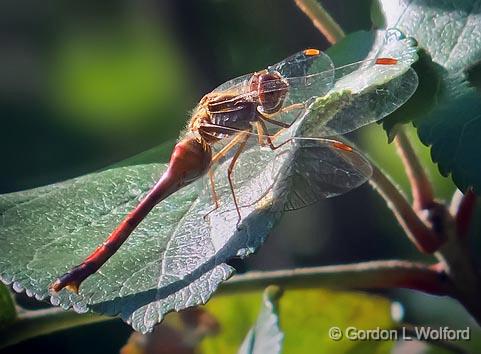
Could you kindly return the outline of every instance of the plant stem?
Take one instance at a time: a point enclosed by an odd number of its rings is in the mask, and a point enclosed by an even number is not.
[[[354,264],[271,271],[249,273],[232,277],[220,287],[214,296],[222,296],[247,291],[260,291],[272,284],[288,289],[319,288],[348,289],[366,289],[405,288],[414,289],[437,295],[450,295],[450,287],[436,267],[407,261],[376,261]],[[19,314],[19,318],[14,324],[0,332],[0,349],[27,339],[78,326],[109,320],[114,318],[89,313],[85,314],[78,314],[72,311],[67,311],[57,308],[50,308],[45,310],[29,311]]]
[[[431,254],[437,250],[442,242],[436,235],[418,216],[408,202],[403,194],[385,174],[372,162],[373,173],[370,182],[378,193],[382,196],[400,224],[408,237],[421,252]]]
[[[403,126],[401,126],[398,131],[394,139],[398,153],[402,160],[411,188],[413,200],[413,208],[417,211],[432,208],[434,201],[434,199],[432,186],[411,144]]]
[[[315,288],[346,289],[372,289],[405,288],[413,289],[436,295],[450,295],[450,289],[449,282],[445,282],[445,276],[434,267],[424,264],[407,261],[393,260],[386,261],[375,261],[353,264],[315,267],[272,271],[258,271],[235,276],[223,284],[215,294],[220,295],[236,293],[242,291],[250,291],[262,289],[271,284],[279,285],[284,289]]]
[[[341,28],[336,22],[322,6],[318,1],[314,0],[294,0],[296,4],[311,20],[314,26],[325,36],[329,43],[333,44],[344,38],[345,34]]]
[[[109,320],[111,318],[90,313],[84,314],[78,314],[73,311],[68,311],[58,308],[49,308],[43,310],[29,311],[19,314],[18,320],[11,325],[0,332],[0,349],[20,342],[28,339],[58,331],[78,326]]]
[[[481,277],[465,240],[475,203],[475,195],[468,192],[462,197],[456,192],[449,210],[446,205],[435,201],[431,185],[402,127],[396,137],[398,152],[402,159],[411,185],[413,196],[413,206],[411,210],[416,217],[415,219],[410,218],[405,225],[401,224],[406,232],[410,231],[413,237],[421,247],[422,252],[433,253],[439,262],[439,270],[444,272],[449,279],[451,286],[451,296],[459,301],[481,326],[481,303],[479,299],[481,292]],[[421,212],[425,213],[427,224],[423,223],[420,218]],[[400,210],[399,205],[392,211],[396,212]],[[417,219],[420,225],[414,224]]]
[[[476,196],[472,189],[468,189],[464,195],[460,190],[456,190],[451,201],[450,210],[451,215],[456,218],[456,225],[457,229],[458,237],[465,239],[468,233],[474,211],[476,204]]]
[[[472,257],[469,246],[458,234],[455,219],[446,211],[443,222],[443,227],[447,240],[435,254],[441,268],[449,278],[452,285],[452,297],[456,298],[467,310],[481,326],[481,301],[479,301],[481,292],[481,277],[475,261]]]

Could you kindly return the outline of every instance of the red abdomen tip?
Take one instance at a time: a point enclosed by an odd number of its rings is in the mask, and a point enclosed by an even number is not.
[[[384,58],[377,58],[375,63],[379,65],[394,65],[398,63],[398,60],[394,58],[388,58],[382,57]]]

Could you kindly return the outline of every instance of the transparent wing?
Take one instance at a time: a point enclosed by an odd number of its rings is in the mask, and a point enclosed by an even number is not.
[[[279,181],[289,184],[289,189],[286,194],[284,210],[296,210],[315,203],[322,199],[336,196],[347,192],[365,183],[372,174],[372,169],[370,164],[363,155],[345,144],[322,139],[304,139],[300,140],[294,140],[292,150],[284,152],[290,155],[287,160],[292,162],[284,164],[280,171]]]
[[[268,71],[276,71],[286,78],[294,78],[322,72],[332,72],[334,69],[334,65],[328,55],[323,52],[316,49],[306,49],[306,50],[298,52],[283,60],[275,64],[268,67]]]
[[[213,170],[216,192],[219,199],[220,207],[214,214],[224,213],[234,215],[235,207],[232,194],[235,193],[242,214],[248,214],[248,210],[274,204],[278,205],[280,210],[292,210],[301,208],[314,203],[322,199],[332,197],[346,192],[359,186],[368,180],[372,173],[370,164],[359,152],[341,142],[328,139],[294,138],[274,151],[269,147],[259,145],[257,134],[249,134],[247,147],[240,155],[234,166],[232,176],[233,190],[228,182],[227,174],[237,147],[232,149]],[[204,190],[210,195],[210,189],[205,185]]]
[[[330,137],[344,134],[381,119],[395,110],[407,101],[416,90],[418,83],[417,75],[410,65],[416,59],[416,49],[410,39],[396,39],[387,42],[385,46],[375,57],[340,67],[335,68],[326,54],[316,50],[307,50],[299,52],[280,62],[268,67],[268,71],[277,71],[288,84],[288,93],[279,112],[269,115],[269,119],[286,124],[290,124],[302,118],[304,122],[300,131],[294,135],[302,136]],[[247,74],[221,85],[217,90],[233,90],[238,94],[249,93],[249,81],[253,74]],[[267,123],[267,133],[272,135],[279,131],[278,125]],[[273,91],[282,86],[272,83]],[[388,60],[378,62],[379,55]]]
[[[384,42],[379,50],[372,53],[373,57],[378,59],[365,60],[354,65],[349,65],[336,69],[335,84],[330,93],[324,97],[319,97],[305,112],[304,122],[300,125],[301,131],[295,133],[304,136],[334,136],[344,134],[381,119],[394,111],[408,100],[416,90],[418,83],[418,77],[410,65],[418,59],[416,43],[412,38],[400,36],[398,31],[387,31],[379,34],[384,37]]]
[[[289,90],[284,105],[285,106],[306,101],[313,97],[324,96],[334,85],[335,70],[334,65],[328,55],[318,50],[311,49],[307,49],[293,55],[278,63],[268,67],[269,71],[278,71],[284,79],[288,82]]]
[[[333,94],[318,98],[304,113],[303,121],[295,135],[306,136],[318,136],[327,137],[341,135],[355,130],[361,127],[379,120],[396,110],[408,100],[416,90],[418,83],[418,77],[413,69],[400,63],[399,65],[380,66],[370,67],[346,76],[337,82]],[[396,71],[405,71],[399,75]]]
[[[289,84],[288,95],[281,110],[269,117],[277,121],[290,124],[302,117],[310,119],[309,129],[314,128],[312,132],[308,134],[304,131],[302,135],[328,137],[344,134],[381,119],[395,110],[407,101],[417,89],[418,79],[415,72],[403,58],[398,60],[394,57],[383,57],[382,59],[376,58],[367,59],[336,68],[286,79]],[[274,134],[277,128],[270,128],[269,133]],[[293,67],[294,63],[285,67]],[[324,57],[319,60],[325,62]]]
[[[275,71],[280,73],[283,81],[288,83],[288,93],[284,101],[283,107],[287,107],[297,103],[303,103],[313,97],[321,96],[326,93],[333,87],[334,81],[334,67],[332,62],[326,54],[317,50],[310,49],[299,52],[278,63],[268,67],[266,71]],[[251,93],[249,82],[254,73],[250,73],[230,80],[220,85],[211,92],[216,93],[221,92],[224,94],[245,95]],[[273,92],[278,90],[281,85],[276,85],[272,83],[273,90],[266,90],[266,92]],[[284,119],[284,121],[288,121],[292,119]]]
[[[249,92],[249,82],[254,73],[250,73],[235,78],[228,81],[222,84],[215,88],[212,92],[225,92],[231,94],[245,94]]]

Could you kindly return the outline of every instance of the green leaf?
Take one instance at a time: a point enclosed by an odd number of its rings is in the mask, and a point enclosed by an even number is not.
[[[238,215],[232,200],[231,186],[227,178],[229,158],[213,170],[220,208],[211,213],[213,205],[208,181],[200,180],[176,192],[154,208],[115,255],[97,272],[85,280],[78,295],[63,290],[57,294],[49,293],[48,287],[56,278],[84,260],[115,228],[128,212],[134,208],[161,176],[167,166],[156,162],[155,151],[166,151],[161,148],[108,169],[60,183],[27,191],[0,196],[0,278],[18,292],[25,290],[27,294],[41,300],[49,299],[52,304],[82,312],[91,311],[112,316],[118,315],[138,331],[148,332],[168,313],[205,303],[220,284],[232,274],[233,270],[227,263],[232,257],[244,257],[255,251],[263,242],[287,205],[295,205],[300,195],[312,201],[333,196],[359,185],[368,179],[369,165],[358,152],[335,149],[319,140],[302,140],[274,150],[260,148],[256,142],[240,155],[235,168],[234,179],[235,193],[242,212],[242,221],[238,228]],[[312,113],[298,119],[294,128],[306,135],[315,134],[318,126],[328,129],[347,128],[342,122],[354,112],[358,112],[355,128],[376,120],[399,106],[415,88],[413,78],[409,79],[409,65],[415,58],[415,51],[405,40],[386,48],[406,57],[402,65],[372,67],[350,72],[338,80],[329,95],[313,102]],[[387,86],[401,90],[383,90]],[[350,102],[358,108],[354,110],[346,102]],[[334,170],[337,178],[324,178],[332,175]],[[326,107],[332,107],[327,115]],[[323,166],[329,167],[325,173]]]
[[[220,165],[216,171],[216,186],[219,194],[221,207],[204,220],[204,216],[213,208],[209,188],[204,188],[203,181],[192,184],[175,193],[157,206],[133,233],[117,254],[109,260],[105,266],[82,284],[79,294],[71,294],[64,290],[57,294],[49,294],[48,287],[57,277],[82,260],[95,249],[156,182],[165,170],[164,164],[150,164],[119,167],[91,174],[58,184],[27,191],[0,196],[0,276],[5,283],[12,283],[15,291],[26,291],[27,295],[50,301],[65,308],[72,307],[80,313],[89,310],[108,315],[119,315],[137,330],[147,333],[168,311],[179,310],[206,302],[220,283],[231,275],[233,269],[225,263],[233,257],[246,256],[258,248],[280,216],[286,194],[264,195],[265,190],[258,188],[258,181],[263,181],[275,191],[291,177],[287,171],[281,178],[273,179],[288,161],[292,160],[291,151],[266,164],[253,164],[251,160],[262,161],[262,154],[273,155],[271,150],[250,149],[244,152],[239,160],[239,166],[246,164],[252,167],[237,170],[235,183],[240,204],[244,205],[242,227],[237,228],[237,213],[233,205],[226,175],[227,165]]]
[[[16,311],[14,303],[10,293],[7,287],[0,283],[0,330],[5,328],[15,321],[16,317]]]
[[[416,70],[420,78],[420,89],[409,103],[384,121],[384,126],[390,136],[396,124],[412,121],[417,128],[419,137],[424,144],[432,147],[432,160],[438,164],[440,172],[444,175],[451,174],[454,182],[462,191],[472,185],[479,194],[481,187],[481,170],[475,162],[481,154],[481,140],[477,138],[481,135],[480,108],[481,95],[469,84],[477,85],[475,68],[481,57],[481,43],[479,39],[479,31],[481,27],[481,1],[477,0],[456,1],[442,0],[437,1],[423,0],[401,1],[379,0],[383,12],[386,27],[396,27],[406,35],[416,39],[420,48],[425,52]]]
[[[56,185],[24,192],[0,196],[0,248],[2,252],[0,259],[0,274],[4,282],[12,283],[15,291],[26,290],[27,295],[42,299],[50,297],[53,304],[67,308],[71,306],[78,312],[84,312],[89,309],[102,314],[119,315],[136,329],[143,332],[150,331],[166,312],[205,303],[217,286],[231,275],[233,269],[225,263],[230,258],[239,254],[245,254],[258,247],[273,222],[263,221],[262,214],[269,218],[270,210],[255,210],[260,218],[245,222],[250,228],[235,232],[236,217],[229,223],[224,220],[224,228],[211,235],[209,231],[211,224],[203,221],[202,217],[212,208],[209,194],[198,194],[198,185],[191,185],[176,193],[155,208],[113,258],[101,270],[85,281],[78,295],[63,291],[55,295],[49,294],[47,290],[50,283],[89,254],[106,236],[149,189],[164,171],[165,167],[159,163],[116,168],[81,177]],[[220,222],[219,218],[212,223]]]
[[[454,72],[463,70],[479,60],[481,48],[477,31],[479,27],[481,4],[479,0],[452,1],[448,0],[400,0],[395,2],[388,0],[379,0],[384,15],[386,28],[397,28],[407,36],[413,36],[418,42],[419,47],[429,53],[433,61],[449,71]]]
[[[398,110],[394,112],[386,118],[382,120],[383,127],[387,133],[390,141],[394,138],[396,131],[396,126],[401,123],[407,123],[413,121],[414,117],[419,117],[416,119],[422,119],[432,111],[438,102],[437,96],[441,89],[442,81],[440,73],[440,68],[436,65],[425,51],[421,50],[419,54],[419,60],[412,65],[419,78],[419,84],[417,90],[407,103]]]
[[[374,43],[375,37],[375,33],[366,31],[358,31],[349,34],[340,41],[326,50],[326,52],[334,63],[336,67],[356,62],[365,58],[369,53]]]
[[[240,354],[256,354],[271,353],[273,354],[280,353],[282,349],[283,334],[279,327],[278,301],[280,296],[280,289],[276,286],[272,286],[265,289],[263,296],[262,307],[255,324],[249,331],[238,352]]]
[[[409,196],[410,188],[410,184],[405,172],[405,168],[398,156],[394,144],[386,144],[386,140],[381,127],[374,125],[366,129],[363,129],[360,135],[361,145],[366,147],[366,153],[381,166],[386,174],[393,177],[398,185],[405,194]],[[417,132],[415,128],[411,126],[407,126],[405,130],[412,143],[415,152],[424,168],[429,176],[434,188],[435,195],[441,200],[449,200],[455,191],[456,187],[451,178],[443,177],[438,171],[438,166],[432,162],[430,148],[425,146],[417,137]],[[385,220],[386,228],[391,220]]]
[[[339,341],[329,339],[329,329],[334,326],[340,328],[343,332],[349,327],[354,327],[360,329],[372,329],[378,327],[385,329],[394,328],[395,324],[391,318],[390,302],[383,298],[365,294],[311,289],[309,290],[286,290],[279,301],[279,310],[284,337],[283,353],[287,354],[294,353],[356,353],[360,352],[373,353],[389,353],[394,343],[372,341],[368,342],[354,341],[344,338]],[[235,353],[243,339],[244,334],[255,320],[258,309],[258,293],[217,297],[211,300],[206,306],[207,310],[215,316],[220,323],[222,329],[216,337],[208,337],[203,340],[200,347],[202,353],[214,354],[219,353]]]

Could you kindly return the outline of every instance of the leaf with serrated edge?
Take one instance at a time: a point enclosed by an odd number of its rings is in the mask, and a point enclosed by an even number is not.
[[[454,182],[462,190],[473,185],[478,194],[481,190],[481,169],[477,161],[481,155],[481,140],[477,137],[481,136],[481,97],[478,92],[467,84],[466,70],[481,59],[481,1],[477,0],[456,1],[444,0],[379,0],[385,18],[386,26],[399,28],[405,35],[414,37],[418,42],[419,47],[425,51],[432,61],[430,68],[419,68],[420,81],[429,80],[428,85],[439,85],[439,88],[431,92],[427,90],[425,94],[436,95],[433,97],[420,97],[414,104],[417,109],[411,109],[409,104],[387,119],[385,129],[391,129],[397,122],[403,123],[410,119],[418,129],[418,135],[424,144],[432,147],[431,154],[433,161],[438,163],[440,172],[444,175],[451,174]],[[427,102],[434,102],[438,105],[429,104],[425,107],[421,107],[423,99]],[[433,81],[434,73],[438,75]],[[424,94],[424,90],[418,93]]]
[[[205,303],[220,284],[232,274],[233,270],[226,262],[233,257],[244,257],[255,251],[262,243],[281,215],[290,191],[290,182],[297,171],[290,168],[293,156],[302,156],[302,146],[283,153],[281,148],[275,160],[261,165],[258,160],[269,161],[264,155],[272,156],[273,152],[269,149],[252,148],[241,154],[235,172],[236,194],[242,207],[243,218],[240,230],[236,228],[237,216],[230,194],[221,191],[230,190],[226,176],[228,160],[216,169],[216,189],[221,192],[220,208],[209,215],[207,221],[203,218],[212,208],[211,192],[199,181],[178,191],[155,207],[115,255],[97,272],[84,281],[78,295],[64,290],[57,294],[49,294],[47,288],[52,281],[85,258],[138,202],[159,178],[166,167],[158,163],[122,165],[61,183],[32,190],[0,196],[0,277],[6,283],[12,283],[15,291],[26,291],[27,295],[50,300],[53,304],[83,312],[90,310],[101,314],[118,315],[140,332],[148,332],[169,312]],[[375,85],[388,83],[403,73],[397,71],[386,74],[384,70],[372,71],[360,87],[362,92],[369,91],[370,81]],[[335,90],[322,100],[326,103],[337,101],[333,106],[340,106],[346,95],[357,95],[359,90],[343,85],[341,94]],[[323,118],[315,114],[299,120],[296,128],[302,130],[303,124]],[[270,188],[270,193],[265,194],[266,188]]]
[[[15,321],[16,317],[16,311],[14,303],[12,298],[10,292],[7,287],[0,283],[0,330],[6,327]]]

